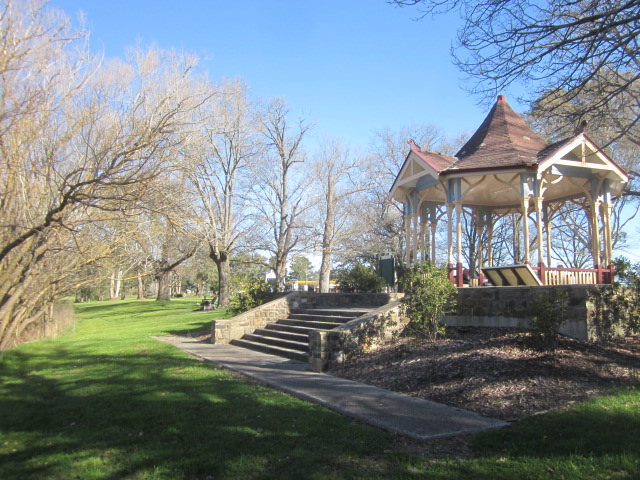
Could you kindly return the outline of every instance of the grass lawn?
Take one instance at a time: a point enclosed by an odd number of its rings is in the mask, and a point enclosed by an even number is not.
[[[475,444],[477,457],[470,460],[425,459],[393,451],[393,435],[355,423],[345,417],[256,384],[148,337],[202,330],[225,312],[194,312],[193,297],[166,302],[146,301],[97,302],[77,305],[78,324],[58,339],[27,344],[3,354],[0,360],[0,479],[210,479],[293,478],[297,479],[348,478],[527,479],[640,478],[640,389],[628,389],[566,411],[534,416],[516,426],[479,435]]]

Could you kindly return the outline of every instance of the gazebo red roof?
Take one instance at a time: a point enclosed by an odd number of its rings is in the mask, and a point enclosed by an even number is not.
[[[467,170],[490,169],[529,166],[536,163],[539,152],[548,146],[544,140],[528,127],[521,117],[512,109],[506,101],[504,95],[499,95],[497,101],[479,128],[461,149],[455,155],[458,159],[455,163],[446,169],[445,174]]]
[[[439,173],[448,168],[456,162],[456,158],[450,156],[432,152],[426,152],[421,150],[420,146],[415,143],[411,138],[409,142],[411,150],[434,170]]]

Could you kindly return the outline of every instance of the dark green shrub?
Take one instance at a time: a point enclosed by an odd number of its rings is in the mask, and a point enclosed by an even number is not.
[[[567,321],[568,301],[569,295],[567,291],[554,289],[552,295],[535,295],[533,302],[533,321],[524,343],[526,347],[540,351],[555,352],[560,334],[560,328]]]
[[[363,292],[380,292],[385,288],[386,284],[385,280],[372,269],[360,264],[356,264],[350,269],[339,272],[336,279],[341,291],[346,293]]]
[[[629,260],[624,258],[617,258],[614,263],[616,271],[616,281],[611,285],[598,285],[589,291],[589,300],[592,306],[591,321],[594,337],[598,340],[606,341],[622,334],[631,335],[640,333],[640,263],[631,264]]]
[[[233,315],[237,315],[244,312],[257,307],[274,299],[275,297],[275,293],[269,284],[263,281],[256,281],[247,284],[242,292],[232,297],[230,310]]]
[[[439,268],[427,263],[405,270],[402,280],[402,286],[406,295],[402,300],[404,312],[411,319],[408,327],[409,331],[426,338],[433,343],[439,335],[444,336],[445,331],[444,326],[440,324],[440,319],[455,307],[455,296],[458,290],[449,280],[447,268]]]

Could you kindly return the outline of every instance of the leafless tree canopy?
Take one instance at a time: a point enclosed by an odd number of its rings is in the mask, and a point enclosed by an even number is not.
[[[640,76],[639,60],[640,0],[560,0],[548,1],[524,0],[390,0],[398,6],[417,6],[422,16],[438,14],[454,10],[460,13],[464,22],[458,33],[457,44],[454,49],[454,61],[470,78],[470,89],[488,99],[515,82],[527,85],[531,101],[541,99],[552,115],[560,105],[573,103],[575,107],[570,113],[565,110],[566,121],[578,124],[580,120],[601,116],[617,124],[610,142],[627,135],[639,144]]]
[[[73,31],[67,19],[61,14],[45,8],[45,3],[37,0],[22,2],[7,0],[0,5],[0,348],[6,348],[17,335],[40,317],[48,303],[81,281],[77,274],[80,269],[112,255],[118,241],[100,242],[108,239],[97,226],[143,206],[157,180],[169,168],[172,155],[187,139],[192,110],[203,101],[207,93],[193,87],[192,78],[197,59],[191,56],[157,49],[132,49],[127,59],[102,64],[87,53],[86,34]]]
[[[310,228],[305,223],[305,213],[311,205],[307,190],[311,178],[302,171],[306,159],[306,153],[304,149],[303,140],[313,125],[301,117],[290,123],[292,114],[291,109],[283,98],[275,98],[260,110],[259,129],[265,150],[263,155],[251,166],[254,185],[253,193],[255,200],[256,214],[261,224],[260,233],[262,240],[258,245],[263,250],[272,253],[276,279],[276,288],[280,291],[284,291],[287,264],[289,257],[304,245]]]

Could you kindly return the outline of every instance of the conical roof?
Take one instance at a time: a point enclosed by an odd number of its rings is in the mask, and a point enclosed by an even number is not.
[[[520,116],[506,102],[504,95],[499,95],[497,101],[479,128],[455,156],[459,159],[443,173],[450,173],[454,171],[491,169],[528,166],[536,163],[538,152],[547,147],[547,143],[532,130],[526,124]]]

